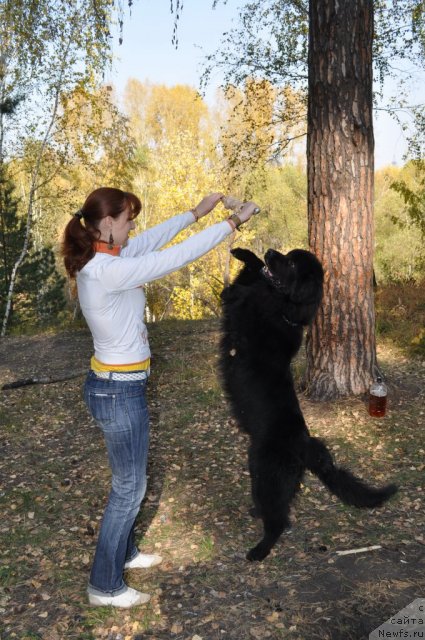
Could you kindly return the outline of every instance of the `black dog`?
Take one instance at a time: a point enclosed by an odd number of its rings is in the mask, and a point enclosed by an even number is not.
[[[233,283],[224,289],[221,296],[223,311],[220,366],[226,392],[239,427],[250,436],[250,445],[248,455],[254,506],[253,514],[263,519],[264,537],[247,555],[248,560],[262,560],[268,555],[284,529],[290,526],[289,516],[290,504],[299,488],[305,469],[312,471],[344,503],[358,507],[377,507],[397,491],[394,485],[377,488],[370,487],[348,471],[335,465],[327,448],[321,440],[310,436],[297,399],[290,367],[291,360],[300,348],[304,327],[312,322],[321,301],[323,288],[323,268],[314,255],[304,250],[295,250],[285,255],[270,249],[265,255],[265,263],[248,250],[236,249],[231,253],[245,265]]]

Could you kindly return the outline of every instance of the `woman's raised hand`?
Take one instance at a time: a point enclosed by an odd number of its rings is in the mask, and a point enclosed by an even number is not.
[[[238,216],[242,223],[247,221],[255,214],[259,212],[259,206],[254,202],[249,201],[244,203],[236,212]]]
[[[206,215],[214,209],[216,205],[220,202],[224,195],[223,193],[213,193],[204,197],[194,209],[192,210],[194,214],[198,219]]]

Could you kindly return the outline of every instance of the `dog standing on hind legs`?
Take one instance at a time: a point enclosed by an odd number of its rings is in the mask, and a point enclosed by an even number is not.
[[[294,250],[285,255],[273,250],[266,251],[264,262],[249,250],[235,249],[231,253],[245,264],[234,282],[222,291],[222,330],[220,346],[220,367],[224,388],[237,424],[250,438],[248,458],[254,507],[252,513],[263,520],[264,538],[246,554],[249,560],[264,560],[284,530],[290,526],[290,505],[299,488],[306,468],[314,473],[330,491],[348,505],[373,508],[381,505],[398,490],[393,484],[378,488],[371,487],[347,470],[336,466],[324,442],[310,435],[299,405],[290,366],[291,361],[301,346],[304,327],[312,322],[321,301],[323,290],[323,269],[316,257],[308,251]]]

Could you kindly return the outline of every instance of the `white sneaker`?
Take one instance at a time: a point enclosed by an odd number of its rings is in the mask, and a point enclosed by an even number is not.
[[[124,569],[149,568],[158,565],[162,562],[162,556],[155,554],[144,554],[139,552],[134,558],[124,564]]]
[[[88,594],[89,604],[93,606],[111,606],[121,608],[129,608],[147,603],[150,599],[150,595],[138,591],[128,586],[126,590],[118,595],[99,595],[91,593],[89,589],[87,590]]]

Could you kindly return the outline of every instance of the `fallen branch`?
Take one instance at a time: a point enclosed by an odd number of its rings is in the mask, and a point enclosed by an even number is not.
[[[382,549],[381,545],[374,545],[372,546],[359,548],[357,549],[353,549],[340,551],[336,551],[337,555],[341,556],[366,552],[374,550]]]
[[[1,388],[2,391],[7,390],[35,384],[49,384],[53,383],[60,382],[78,377],[86,373],[88,369],[83,369],[76,371],[67,373],[63,375],[53,377],[51,376],[47,376],[33,377],[25,379],[20,379],[10,383],[4,384]]]

